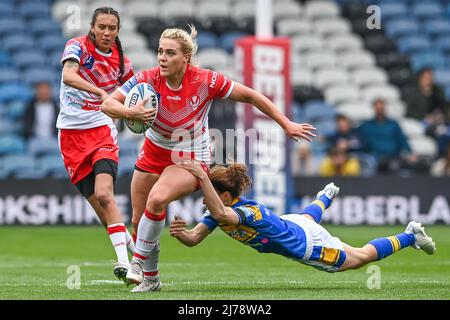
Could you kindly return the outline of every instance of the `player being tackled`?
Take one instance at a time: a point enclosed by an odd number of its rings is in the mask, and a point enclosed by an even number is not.
[[[392,236],[374,239],[362,247],[353,247],[332,236],[326,229],[319,224],[323,213],[331,205],[333,200],[339,193],[339,188],[331,183],[318,193],[316,199],[304,208],[301,213],[278,216],[262,204],[242,197],[252,184],[244,164],[231,164],[227,166],[217,166],[211,169],[209,177],[201,168],[199,164],[193,161],[189,161],[179,164],[197,177],[204,195],[204,201],[208,210],[204,215],[202,220],[192,230],[187,230],[185,221],[177,217],[170,224],[170,234],[186,246],[195,246],[208,236],[217,226],[230,236],[262,253],[275,253],[327,272],[337,272],[360,268],[371,262],[383,259],[402,249],[409,247],[422,250],[428,254],[433,254],[436,249],[435,243],[426,233],[420,223],[412,221],[408,225],[405,232]]]

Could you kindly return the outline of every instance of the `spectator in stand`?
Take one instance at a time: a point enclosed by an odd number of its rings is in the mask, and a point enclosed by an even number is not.
[[[349,156],[348,150],[344,147],[335,146],[331,148],[328,155],[321,164],[320,169],[320,176],[324,177],[337,176],[359,176],[361,172],[360,164],[357,158]]]
[[[406,116],[422,121],[426,134],[435,139],[439,147],[439,155],[442,156],[445,154],[445,147],[448,141],[448,134],[447,132],[449,127],[448,123],[450,119],[448,117],[449,109],[449,105],[442,87],[434,83],[432,68],[423,68],[418,74],[418,78],[417,89],[412,91],[406,96],[407,108]]]
[[[406,137],[399,125],[396,121],[388,118],[385,113],[385,101],[381,99],[376,99],[373,104],[375,115],[374,119],[364,122],[359,128],[360,136],[364,146],[363,150],[375,156],[378,162],[378,172],[394,172],[402,168],[408,167],[417,161],[416,157],[412,153],[411,148]]]
[[[24,127],[23,135],[26,140],[32,137],[40,138],[44,139],[55,138],[57,137],[56,119],[59,112],[59,107],[52,97],[52,90],[50,84],[46,82],[42,82],[37,84],[35,88],[36,92],[35,96],[26,108],[23,120],[23,129]]]
[[[335,119],[336,121],[336,132],[326,137],[326,142],[329,148],[336,147],[342,148],[350,152],[355,152],[360,151],[362,146],[358,131],[354,127],[353,129],[350,119],[346,116],[341,114],[337,114]]]
[[[444,157],[439,158],[432,166],[430,171],[431,175],[435,177],[439,177],[450,176],[450,144],[448,144],[447,147],[447,151]]]
[[[295,176],[314,176],[318,175],[320,162],[317,158],[313,156],[311,150],[309,146],[305,141],[301,141],[300,143],[293,145],[296,150],[294,154],[294,158],[292,162],[292,171]]]

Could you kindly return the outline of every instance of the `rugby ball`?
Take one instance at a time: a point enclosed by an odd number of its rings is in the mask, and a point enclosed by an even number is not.
[[[146,83],[139,83],[133,86],[126,96],[124,105],[129,108],[133,107],[139,102],[144,100],[148,98],[145,108],[152,108],[156,109],[155,115],[151,121],[144,122],[142,121],[130,119],[126,119],[125,122],[128,128],[133,132],[138,134],[143,133],[152,126],[155,120],[159,105],[158,96],[155,90],[150,84]]]

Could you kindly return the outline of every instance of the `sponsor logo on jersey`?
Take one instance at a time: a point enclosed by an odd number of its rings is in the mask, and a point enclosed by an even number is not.
[[[179,96],[167,96],[167,99],[170,100],[181,101],[181,97]]]
[[[193,110],[196,110],[198,107],[200,103],[200,99],[199,96],[196,95],[194,96],[189,99],[189,103]]]
[[[139,154],[138,156],[138,160],[140,160],[144,157],[145,153],[143,149]]]
[[[216,84],[218,75],[218,73],[214,71],[212,74],[211,79],[210,88],[214,88]]]

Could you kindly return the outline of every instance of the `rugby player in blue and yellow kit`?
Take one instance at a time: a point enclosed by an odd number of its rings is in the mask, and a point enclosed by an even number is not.
[[[208,209],[199,223],[191,230],[186,230],[186,222],[178,217],[171,222],[170,229],[170,234],[184,244],[188,246],[195,246],[208,236],[216,227],[220,227],[223,231],[233,238],[255,249],[261,253],[274,253],[328,272],[333,272],[357,269],[371,262],[383,259],[401,249],[411,246],[416,249],[424,251],[428,254],[433,254],[435,250],[435,243],[426,234],[420,223],[411,221],[404,232],[390,237],[378,238],[359,248],[349,246],[336,237],[331,236],[329,232],[319,224],[323,213],[330,205],[339,192],[339,188],[331,183],[318,193],[316,199],[302,210],[301,214],[288,214],[280,216],[274,213],[262,204],[242,197],[251,185],[251,180],[247,173],[247,167],[243,164],[234,163],[227,166],[215,166],[210,172],[209,178],[198,162],[192,161],[185,161],[179,164],[197,177],[204,195],[204,202]]]

